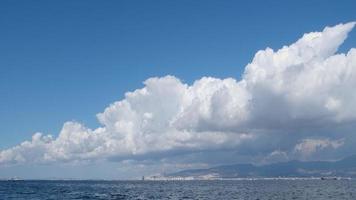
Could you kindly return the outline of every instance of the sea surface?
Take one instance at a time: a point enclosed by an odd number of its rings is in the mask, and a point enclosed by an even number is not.
[[[237,181],[0,181],[0,200],[15,199],[24,199],[28,200],[41,199],[122,199],[213,199],[211,200],[222,199],[261,200],[294,200],[298,199],[309,200],[356,200],[356,180],[239,180]]]

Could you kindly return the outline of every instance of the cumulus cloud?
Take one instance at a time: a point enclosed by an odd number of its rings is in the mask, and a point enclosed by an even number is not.
[[[304,139],[294,147],[294,151],[301,154],[305,157],[307,157],[318,151],[321,151],[328,148],[336,149],[340,147],[344,144],[344,140],[342,139],[337,140],[323,139]]]
[[[154,77],[145,81],[143,88],[125,94],[125,98],[110,105],[101,113],[96,115],[102,126],[93,130],[77,122],[66,122],[57,137],[36,133],[32,139],[12,148],[0,151],[0,164],[32,162],[41,163],[64,161],[76,161],[114,158],[119,159],[165,155],[203,151],[226,150],[239,150],[247,144],[254,144],[257,149],[269,150],[283,148],[288,148],[271,154],[272,157],[280,156],[288,157],[284,152],[291,151],[293,147],[284,145],[290,143],[295,144],[295,151],[311,154],[319,149],[330,147],[336,149],[340,143],[330,140],[315,140],[302,138],[307,136],[324,134],[325,127],[341,127],[345,124],[354,124],[356,119],[356,94],[354,90],[356,83],[356,49],[352,48],[346,54],[336,52],[356,23],[352,22],[325,28],[322,32],[314,32],[306,34],[296,42],[275,51],[269,48],[257,52],[252,61],[246,67],[242,79],[238,80],[233,78],[221,79],[210,77],[204,77],[196,81],[191,85],[186,84],[174,76]],[[267,138],[279,142],[266,142]],[[331,134],[338,134],[332,128]]]
[[[273,151],[263,158],[261,163],[263,164],[267,163],[271,163],[278,162],[287,161],[289,158],[288,153],[280,150],[278,149]]]

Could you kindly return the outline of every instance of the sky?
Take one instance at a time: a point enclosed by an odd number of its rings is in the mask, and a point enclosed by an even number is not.
[[[352,31],[356,18],[354,1],[298,1],[293,2],[279,1],[81,1],[6,1],[0,1],[0,178],[16,176],[27,178],[132,178],[182,169],[248,162],[259,164],[297,159],[304,160],[330,160],[339,159],[354,153],[356,118],[356,96],[353,91],[356,84],[356,30]]]

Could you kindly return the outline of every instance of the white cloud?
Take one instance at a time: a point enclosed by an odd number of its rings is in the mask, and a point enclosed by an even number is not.
[[[263,147],[264,139],[269,138],[273,140],[277,137],[285,138],[289,134],[294,145],[306,135],[295,136],[295,128],[302,132],[315,132],[331,125],[337,127],[356,122],[356,94],[354,90],[356,83],[356,49],[352,48],[345,54],[335,54],[354,26],[353,22],[332,27],[327,27],[321,32],[307,33],[295,43],[275,51],[269,48],[257,52],[251,63],[247,65],[241,81],[232,78],[222,79],[204,77],[189,85],[172,76],[150,78],[144,82],[144,88],[126,93],[124,99],[113,103],[97,116],[102,126],[92,130],[76,122],[66,122],[57,138],[36,133],[31,140],[9,149],[0,152],[0,163],[47,162],[102,159],[113,157],[119,158],[132,158],[160,154],[164,155],[171,152],[185,152],[228,149],[235,149],[252,142]],[[330,146],[335,147],[334,142],[327,140],[305,140],[296,146],[297,151],[305,149],[310,153]],[[287,142],[281,139],[270,147],[276,149]],[[324,134],[322,130],[317,133]]]
[[[297,153],[303,154],[302,155],[303,157],[307,157],[310,156],[318,151],[320,151],[324,150],[328,148],[336,149],[344,145],[344,140],[342,139],[337,140],[323,139],[304,139],[294,147],[294,151]]]
[[[277,149],[279,150],[275,150],[270,153],[265,157],[264,157],[262,161],[263,165],[265,163],[270,163],[286,161],[289,159],[288,153],[284,151]]]
[[[289,126],[293,123],[297,122],[298,126],[302,126],[299,122],[306,122],[312,126],[323,126],[324,123],[344,122],[350,120],[355,120],[356,116],[356,94],[352,92],[356,82],[356,49],[352,49],[346,54],[335,54],[335,53],[346,37],[348,32],[352,29],[355,23],[348,23],[329,28],[325,28],[323,32],[312,33],[306,34],[294,44],[283,48],[275,52],[269,48],[256,54],[252,62],[246,67],[244,79],[253,98],[251,111],[253,114],[252,127],[257,121],[257,124],[263,123],[264,128],[280,126],[282,122],[285,126]],[[270,113],[275,113],[275,116],[271,116]]]

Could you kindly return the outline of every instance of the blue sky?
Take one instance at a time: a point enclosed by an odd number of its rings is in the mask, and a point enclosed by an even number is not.
[[[322,30],[326,26],[331,26],[356,20],[355,1],[290,1],[197,1],[65,1],[11,1],[5,0],[0,3],[0,120],[0,149],[5,149],[30,139],[36,131],[57,136],[64,122],[73,120],[84,124],[91,129],[100,126],[95,115],[101,112],[112,103],[123,98],[125,93],[143,87],[142,82],[148,78],[172,75],[189,84],[205,75],[220,78],[233,77],[239,81],[246,65],[250,62],[257,51],[269,47],[276,49],[293,43],[305,33]],[[354,30],[339,50],[345,52],[356,45],[356,33]]]
[[[77,120],[93,127],[97,125],[95,115],[112,102],[123,97],[123,93],[141,87],[144,79],[154,76],[174,75],[189,83],[202,76],[225,77],[240,77],[244,67],[251,59],[256,51],[267,47],[278,48],[285,44],[291,43],[305,32],[321,29],[325,26],[355,20],[354,9],[356,5],[354,1],[339,1],[332,3],[321,1],[300,1],[296,2],[274,1],[270,2],[262,1],[104,1],[2,1],[0,8],[0,55],[0,89],[2,96],[0,103],[0,137],[0,148],[8,147],[27,139],[36,131],[57,134],[65,120]],[[356,37],[351,37],[343,47],[347,48],[356,42]]]

